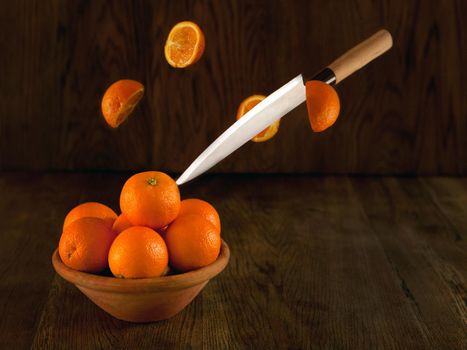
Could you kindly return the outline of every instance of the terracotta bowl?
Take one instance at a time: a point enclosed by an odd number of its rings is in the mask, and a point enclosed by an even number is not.
[[[140,279],[122,279],[86,273],[74,270],[63,264],[58,253],[58,249],[53,253],[52,262],[57,273],[66,280],[72,283],[100,308],[116,318],[132,322],[150,322],[168,319],[180,312],[193,300],[212,278],[219,274],[226,266],[229,260],[230,254],[228,245],[223,240],[219,258],[214,263],[199,269],[185,273],[154,278]]]

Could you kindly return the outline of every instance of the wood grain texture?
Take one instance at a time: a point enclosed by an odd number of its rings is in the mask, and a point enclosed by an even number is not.
[[[465,279],[467,275],[467,260],[465,255],[467,247],[464,235],[433,202],[432,198],[416,179],[397,180],[393,178],[372,181],[354,180],[371,227],[382,243],[387,261],[392,266],[401,287],[409,300],[415,322],[421,333],[420,337],[426,340],[436,348],[459,348],[465,341],[467,318]],[[447,293],[451,296],[449,301],[442,300]],[[429,289],[434,289],[434,293],[424,293]],[[438,278],[427,278],[435,274]]]
[[[98,308],[73,286],[53,273],[50,257],[57,244],[63,218],[68,210],[79,202],[97,200],[117,208],[119,190],[127,174],[38,174],[10,173],[0,175],[0,209],[3,213],[0,230],[3,243],[0,247],[0,307],[3,311],[0,323],[0,347],[5,348],[65,349],[114,348],[301,349],[463,349],[467,341],[465,330],[467,319],[466,303],[467,251],[466,240],[467,180],[463,178],[414,178],[376,177],[354,178],[344,177],[211,175],[182,187],[182,197],[197,197],[210,201],[219,211],[223,226],[222,236],[229,244],[232,256],[228,266],[186,309],[169,321],[150,324],[134,324],[116,320]]]
[[[338,87],[342,106],[340,118],[333,128],[321,134],[312,133],[308,124],[305,105],[301,106],[283,121],[279,132],[273,140],[260,144],[250,143],[212,170],[219,172],[299,172],[385,174],[467,174],[467,98],[465,92],[467,49],[467,2],[462,0],[434,1],[352,1],[324,2],[319,0],[265,1],[97,1],[19,0],[4,4],[0,16],[0,66],[0,169],[53,170],[92,169],[128,170],[153,168],[174,172],[182,172],[200,152],[234,121],[238,104],[250,94],[269,94],[299,73],[313,73],[330,63],[342,53],[381,28],[387,28],[394,36],[394,48]],[[164,61],[163,48],[170,27],[184,19],[196,20],[206,34],[206,50],[203,58],[195,66],[182,70],[173,69]],[[100,100],[107,86],[121,78],[136,78],[146,86],[146,95],[128,122],[115,131],[107,127],[100,115]]]

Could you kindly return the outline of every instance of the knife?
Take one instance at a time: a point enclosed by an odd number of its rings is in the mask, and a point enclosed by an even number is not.
[[[392,38],[390,33],[383,28],[345,53],[328,66],[309,79],[300,74],[264,99],[233,124],[202,152],[176,181],[179,186],[195,178],[211,168],[243,145],[260,132],[277,120],[281,118],[306,100],[305,82],[309,80],[320,80],[328,84],[334,85],[339,83],[347,77],[364,66],[371,61],[381,55],[392,47]]]

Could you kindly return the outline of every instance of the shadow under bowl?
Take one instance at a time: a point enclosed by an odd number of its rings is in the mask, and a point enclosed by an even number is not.
[[[223,271],[229,261],[230,253],[227,243],[222,241],[221,251],[216,261],[209,265],[199,269],[180,274],[153,278],[135,279],[123,279],[92,274],[71,269],[63,263],[56,248],[52,256],[52,263],[57,273],[63,278],[74,285],[99,307],[117,319],[133,322],[151,322],[169,319],[181,311],[195,298],[211,279]]]

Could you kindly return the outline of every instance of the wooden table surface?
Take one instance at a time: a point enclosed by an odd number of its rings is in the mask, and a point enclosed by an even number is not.
[[[467,349],[467,282],[467,178],[324,177],[298,176],[249,176],[209,175],[183,187],[183,197],[195,196],[212,202],[220,212],[223,228],[222,235],[231,247],[231,260],[225,271],[211,282],[187,308],[171,320],[152,324],[132,324],[115,319],[99,309],[74,287],[55,274],[49,259],[58,242],[63,218],[70,208],[80,202],[93,200],[105,202],[117,209],[119,190],[128,174],[3,173],[0,177],[0,275],[0,348],[137,348],[276,349],[280,348],[353,349]]]

